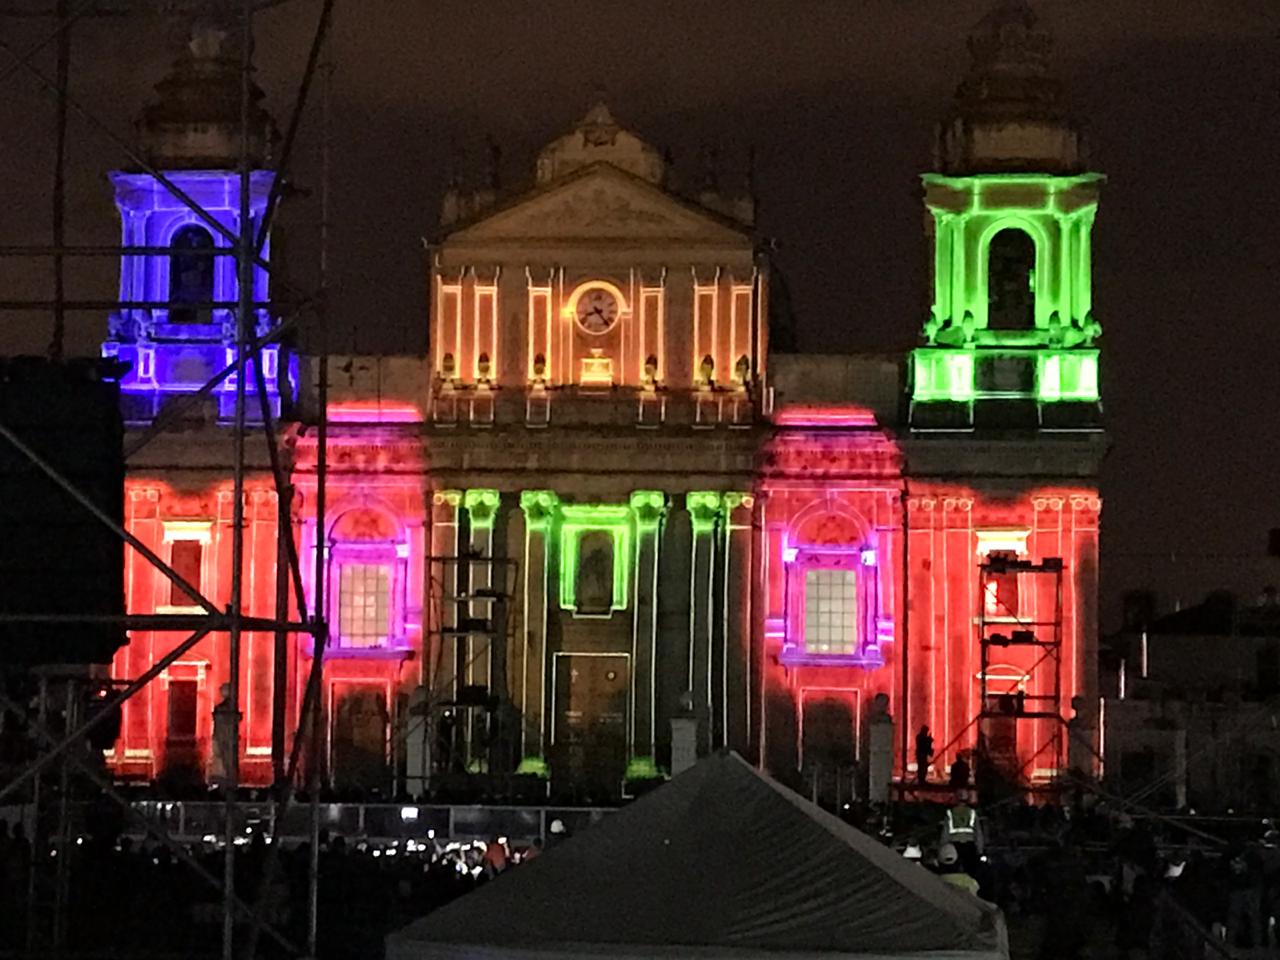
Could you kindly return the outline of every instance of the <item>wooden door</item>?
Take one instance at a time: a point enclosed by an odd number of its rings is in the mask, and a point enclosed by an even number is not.
[[[351,684],[335,687],[332,727],[332,774],[335,788],[367,792],[375,788],[385,790],[388,786],[387,735],[389,720],[385,691],[381,686]]]
[[[857,754],[857,739],[856,692],[808,690],[801,693],[801,760],[802,774],[811,796],[824,805],[833,806],[850,797]]]
[[[619,793],[626,766],[626,737],[629,675],[627,657],[623,655],[593,655],[569,654],[556,657],[556,777],[570,781],[587,792],[611,797]]]

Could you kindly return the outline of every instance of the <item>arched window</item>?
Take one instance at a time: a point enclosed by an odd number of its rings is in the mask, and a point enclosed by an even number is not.
[[[1029,330],[1035,327],[1036,278],[1035,274],[1036,250],[1034,242],[1030,235],[1022,229],[1008,228],[1000,231],[992,238],[988,253],[988,328],[995,330]]]
[[[877,603],[876,554],[861,523],[851,515],[826,509],[803,514],[794,522],[783,552],[787,599],[787,636],[782,658],[798,663],[812,658],[827,663],[869,663],[877,657],[872,614]]]
[[[210,308],[198,306],[212,302],[214,295],[214,257],[210,254],[214,247],[213,237],[204,227],[190,223],[176,231],[170,241],[168,298],[170,302],[169,318],[171,323],[189,324],[209,322]]]

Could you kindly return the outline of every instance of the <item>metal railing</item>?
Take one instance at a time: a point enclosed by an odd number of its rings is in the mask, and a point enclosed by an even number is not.
[[[384,843],[413,839],[464,840],[501,836],[517,841],[547,840],[552,822],[559,820],[571,836],[599,822],[614,810],[610,808],[582,807],[368,803],[320,803],[320,827],[332,835]],[[137,801],[131,806],[149,822],[163,828],[171,838],[186,843],[213,842],[226,836],[226,804],[214,801]],[[310,810],[302,805],[286,808],[278,824],[273,803],[242,802],[237,806],[232,833],[245,838],[258,831],[285,844],[309,842],[311,826]],[[130,835],[141,837],[145,834],[137,828]]]

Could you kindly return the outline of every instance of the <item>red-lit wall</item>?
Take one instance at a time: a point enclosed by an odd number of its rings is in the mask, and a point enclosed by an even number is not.
[[[110,762],[119,776],[150,779],[174,767],[192,767],[201,778],[208,773],[213,709],[220,700],[220,687],[227,682],[228,635],[211,634],[166,669],[157,680],[124,704],[121,735]],[[231,480],[213,482],[195,489],[180,489],[160,479],[134,475],[126,481],[126,528],[164,561],[170,560],[173,538],[205,537],[199,587],[214,606],[225,607],[230,597],[233,501]],[[272,677],[274,637],[271,633],[249,632],[243,635],[241,669],[242,709],[242,779],[248,784],[266,784],[271,778]],[[250,616],[274,617],[276,548],[276,495],[268,477],[252,476],[245,484],[244,612]],[[170,582],[136,550],[126,550],[126,599],[129,613],[148,614],[189,609],[187,604],[171,605]],[[113,661],[112,676],[122,679],[135,679],[187,638],[186,633],[135,631]],[[195,739],[169,738],[170,684],[174,681],[194,681],[197,685]]]
[[[903,475],[898,445],[867,416],[855,417],[848,411],[808,411],[804,421],[787,424],[766,446],[760,462],[760,561],[758,591],[763,607],[754,655],[760,658],[759,738],[764,765],[775,772],[812,768],[805,725],[815,699],[845,703],[854,729],[849,733],[860,754],[865,747],[863,721],[875,695],[886,694],[897,726],[895,775],[914,762],[914,738],[921,725],[929,726],[936,750],[931,777],[942,779],[959,752],[977,746],[980,708],[980,565],[986,552],[1012,547],[1020,559],[1038,563],[1053,557],[1063,560],[1060,649],[1048,654],[1043,648],[990,648],[989,695],[1019,686],[1001,678],[1022,676],[1021,688],[1030,696],[1057,697],[1028,707],[1064,718],[1023,720],[1017,723],[1017,760],[1026,777],[1066,765],[1066,719],[1072,716],[1072,698],[1082,696],[1086,717],[1095,698],[1099,505],[1096,488],[1039,486],[1032,481],[1004,482],[998,491],[984,491],[970,485],[920,482]],[[871,641],[852,656],[804,656],[795,580],[806,568],[806,543],[819,550],[874,550],[873,565],[859,567],[859,630]],[[1058,578],[1052,575],[1019,573],[1019,616],[1045,638],[1055,634]]]
[[[347,689],[374,687],[381,692],[391,717],[420,680],[426,551],[423,460],[415,427],[363,423],[330,429],[326,522],[331,537],[342,518],[357,510],[386,517],[402,563],[394,612],[404,650],[344,650],[332,645],[326,660],[322,703],[328,717]],[[108,762],[118,777],[149,780],[184,767],[201,780],[210,776],[212,715],[227,677],[228,634],[214,633],[193,647],[123,706],[121,736]],[[233,489],[229,478],[182,489],[170,481],[138,475],[126,482],[126,528],[164,561],[171,561],[174,539],[198,539],[204,544],[198,586],[215,607],[224,608],[230,597]],[[241,684],[241,780],[250,786],[271,783],[274,634],[248,631],[243,638]],[[269,476],[256,475],[246,479],[245,512],[244,612],[249,616],[275,617],[277,541],[276,493]],[[315,444],[314,435],[301,437],[296,446],[294,522],[307,597],[314,597],[314,553],[316,538]],[[203,612],[191,602],[172,603],[170,582],[139,553],[126,551],[126,598],[130,614]],[[111,665],[113,678],[134,680],[188,637],[186,633],[134,631]],[[289,636],[285,714],[290,733],[294,730],[311,662],[312,640],[307,634]],[[171,737],[170,684],[175,681],[196,682],[195,737]],[[337,584],[327,583],[326,593],[332,601]],[[336,420],[353,411],[334,410]]]
[[[1036,488],[1022,492],[984,493],[966,485],[911,483],[908,499],[908,592],[910,597],[907,724],[914,752],[913,736],[922,723],[929,725],[936,749],[935,768],[949,766],[959,750],[973,749],[977,742],[980,705],[979,572],[983,543],[1026,542],[1021,558],[1037,563],[1053,557],[1063,560],[1061,640],[1061,716],[1071,717],[1071,698],[1096,694],[1089,665],[1096,661],[1099,497],[1089,488]],[[1065,763],[1065,756],[1054,757],[1054,750],[1065,749],[1065,732],[1053,720],[1020,721],[1017,758],[1027,774]],[[1013,669],[991,672],[990,692],[997,692],[1003,676],[1024,672],[1026,692],[1048,696],[1057,665],[1033,648],[992,649],[992,661]],[[1043,637],[1053,632],[1057,577],[1043,574],[1019,574],[1020,617],[1043,625],[1036,628]]]

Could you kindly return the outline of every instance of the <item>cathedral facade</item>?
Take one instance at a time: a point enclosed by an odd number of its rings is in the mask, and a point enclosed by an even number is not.
[[[1048,39],[1024,3],[1003,3],[974,29],[971,68],[938,135],[936,168],[922,179],[934,254],[933,304],[916,349],[898,360],[771,350],[770,266],[749,197],[680,188],[662,155],[616,121],[602,102],[539,153],[529,182],[516,191],[451,189],[428,258],[428,355],[333,360],[324,451],[318,448],[315,361],[272,344],[246,372],[250,408],[283,418],[275,449],[255,434],[245,492],[246,613],[294,613],[274,587],[287,536],[299,547],[309,598],[322,586],[330,640],[323,660],[324,774],[333,786],[423,793],[449,781],[517,776],[597,799],[665,775],[683,754],[729,748],[827,798],[849,795],[870,763],[870,725],[894,718],[894,772],[905,780],[939,780],[960,756],[1026,785],[1053,781],[1070,765],[1087,768],[1097,725],[1098,468],[1103,450],[1089,242],[1100,185],[1048,70]],[[142,118],[154,161],[211,212],[209,225],[143,174],[114,175],[127,242],[171,249],[170,255],[124,260],[123,299],[154,304],[114,316],[106,352],[132,364],[122,385],[135,438],[149,441],[127,482],[130,531],[216,602],[225,602],[230,563],[229,378],[164,431],[155,419],[234,359],[235,260],[215,254],[239,228],[238,176],[219,155],[216,123],[180,124],[181,111],[152,110]],[[210,776],[213,709],[226,679],[225,638],[215,633],[172,661],[154,686],[128,703],[112,764],[120,777],[153,778],[178,768]],[[248,632],[244,640],[241,765],[247,783],[269,783],[281,755],[281,722],[294,723],[313,652],[310,637]],[[126,570],[131,613],[191,610],[191,599],[137,557]],[[193,43],[161,89],[171,94],[221,82],[218,43]],[[183,638],[135,631],[113,667],[117,677],[137,677]],[[270,191],[270,119],[256,124],[255,223]],[[282,524],[268,467],[273,456],[285,459],[294,478],[289,523]],[[925,728],[934,745],[930,768],[919,771],[913,738]],[[255,271],[254,303],[271,301],[265,271]],[[321,454],[327,466],[322,527],[317,501]],[[273,322],[264,308],[253,329],[269,340]]]

